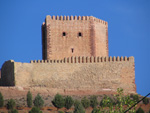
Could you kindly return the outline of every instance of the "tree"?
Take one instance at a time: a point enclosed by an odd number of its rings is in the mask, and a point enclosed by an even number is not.
[[[68,96],[65,98],[65,102],[64,106],[67,110],[71,108],[74,102],[71,96]]]
[[[37,94],[37,96],[35,98],[33,104],[34,102],[34,106],[41,108],[44,104],[44,101],[40,95],[41,94]]]
[[[0,91],[0,107],[3,107],[4,103],[4,101],[2,93]]]
[[[129,95],[125,96],[124,95],[123,89],[119,88],[117,90],[117,94],[115,96],[117,101],[115,111],[123,112],[128,109],[134,104],[135,104],[136,101],[131,99]],[[136,106],[133,107],[133,108],[128,111],[131,113],[135,113],[135,110]],[[124,109],[123,105],[124,105],[128,106]]]
[[[84,108],[87,109],[90,105],[90,103],[89,98],[88,100],[85,96],[84,98],[82,98],[81,102]]]
[[[28,107],[32,107],[32,95],[30,91],[28,91],[27,96],[27,103]]]
[[[140,106],[136,112],[137,113],[144,113],[144,111]]]
[[[18,111],[19,110],[13,109],[8,112],[9,113],[18,113]]]
[[[62,111],[58,111],[58,113],[65,113]]]
[[[79,102],[81,101],[76,100],[74,104],[75,108],[74,109],[74,113],[85,113],[85,111],[81,103]]]
[[[80,103],[80,101],[76,100],[74,102],[74,107],[78,106]]]
[[[100,110],[96,108],[94,108],[91,113],[100,113]]]
[[[103,107],[109,107],[114,105],[112,104],[114,104],[112,99],[109,97],[105,95],[103,99],[101,100],[100,105],[103,109]]]
[[[134,100],[137,102],[139,101],[139,96],[136,94],[132,94],[131,96],[133,99]]]
[[[143,101],[143,102],[146,106],[149,102],[149,99],[147,98],[146,97]]]
[[[127,110],[134,104],[135,104],[135,100],[131,99],[129,95],[125,96],[124,97],[123,90],[124,89],[118,88],[117,90],[117,94],[115,95],[114,96],[115,99],[113,100],[116,100],[115,106],[114,107],[114,103],[111,98],[110,98],[106,96],[102,99],[100,108],[92,112],[95,113],[107,113],[105,112],[112,113],[123,113]],[[135,113],[135,111],[136,105],[135,107],[129,110],[128,112],[131,113]],[[104,109],[104,107],[106,107],[107,105],[107,109]],[[126,107],[123,106],[126,105]]]
[[[94,108],[98,105],[97,96],[94,95],[90,97],[90,105],[93,109]]]
[[[63,107],[64,107],[65,101],[63,97],[61,96],[63,95],[58,94],[57,93],[52,101],[52,103],[57,109],[57,110]]]
[[[28,112],[31,113],[42,113],[42,111],[40,111],[40,108],[35,106],[31,109],[32,110]]]
[[[7,104],[7,109],[11,109],[12,110],[15,108],[16,104],[14,100],[12,99],[10,99]]]

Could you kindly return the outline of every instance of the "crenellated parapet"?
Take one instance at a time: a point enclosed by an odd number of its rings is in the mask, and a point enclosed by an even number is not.
[[[108,62],[112,62],[127,61],[134,62],[134,57],[133,56],[129,57],[125,57],[127,56],[123,57],[124,56],[119,57],[120,56],[114,57],[116,56],[110,57],[112,56],[108,57],[92,57],[94,56],[90,57],[83,57],[85,56],[73,57],[74,56],[66,58],[65,58],[61,60],[31,60],[30,63],[93,63]]]
[[[80,21],[84,20],[82,21],[87,20],[92,20],[106,25],[109,24],[105,21],[92,16],[53,16],[47,15],[46,18],[46,20],[54,20],[65,21],[70,20],[68,21],[73,20],[82,20]]]

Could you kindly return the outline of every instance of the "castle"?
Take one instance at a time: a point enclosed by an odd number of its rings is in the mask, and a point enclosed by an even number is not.
[[[108,23],[104,21],[91,16],[69,16],[52,16],[52,17],[48,15],[42,25],[42,54],[43,60],[33,60],[29,63],[25,63],[17,62],[10,60],[5,62],[2,67],[1,84],[3,86],[10,86],[33,87],[45,87],[57,89],[59,94],[59,89],[66,91],[79,92],[77,91],[90,92],[97,93],[105,91],[116,91],[117,88],[123,88],[125,92],[130,93],[136,93],[135,76],[134,61],[134,57],[114,57],[108,56]]]

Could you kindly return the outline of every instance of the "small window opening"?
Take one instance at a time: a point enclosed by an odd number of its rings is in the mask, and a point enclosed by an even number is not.
[[[71,52],[73,53],[74,52],[74,48],[71,48]]]
[[[82,35],[81,31],[80,33],[79,31],[78,36],[81,37]]]
[[[66,36],[66,33],[64,32],[61,34],[64,36]]]

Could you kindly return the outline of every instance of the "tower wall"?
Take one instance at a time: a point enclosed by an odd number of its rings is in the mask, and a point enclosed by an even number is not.
[[[45,22],[44,24],[43,22],[42,28],[43,54],[43,59],[63,59],[64,57],[79,56],[108,56],[108,41],[107,28],[108,30],[107,22],[101,20],[91,16],[92,17],[84,16],[80,17],[74,16],[67,16],[61,17],[63,16],[56,16],[50,17],[52,16],[47,16]],[[79,32],[80,34],[82,36],[79,36]]]

